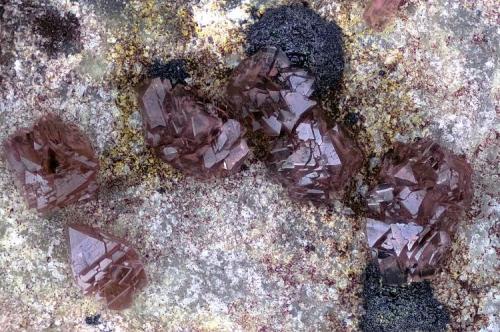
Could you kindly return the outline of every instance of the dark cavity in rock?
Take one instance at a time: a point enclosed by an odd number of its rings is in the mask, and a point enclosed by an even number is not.
[[[401,331],[446,331],[446,326],[449,322],[449,314],[446,309],[438,300],[433,297],[433,291],[428,281],[413,283],[402,286],[395,286],[382,283],[381,275],[376,264],[370,263],[365,271],[364,280],[363,296],[365,313],[361,320],[360,327],[361,331],[368,332]]]
[[[318,92],[323,93],[337,86],[341,79],[344,67],[344,57],[342,35],[341,30],[336,23],[325,20],[310,8],[300,4],[288,5],[267,10],[260,20],[253,24],[250,28],[247,35],[247,53],[251,55],[257,52],[265,46],[275,46],[283,49],[294,65],[307,68],[316,76]]]
[[[151,78],[156,78],[167,79],[171,81],[173,85],[179,84],[186,84],[185,80],[190,77],[190,76],[186,70],[187,65],[185,59],[174,59],[167,62],[163,62],[157,59],[152,62],[147,68],[147,77],[153,79]]]
[[[81,37],[80,24],[78,19],[73,13],[66,13],[62,15],[54,8],[50,8],[47,9],[39,16],[34,19],[34,29],[37,34],[41,36],[43,40],[41,44],[42,47],[49,56],[53,57],[61,53],[66,55],[70,54],[79,53],[83,48]]]
[[[101,316],[100,314],[96,314],[96,315],[89,316],[85,318],[85,323],[88,325],[95,326],[101,324],[100,320]]]

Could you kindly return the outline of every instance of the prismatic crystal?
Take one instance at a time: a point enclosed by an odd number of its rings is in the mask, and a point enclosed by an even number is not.
[[[87,137],[80,131],[76,125],[64,123],[60,118],[54,115],[46,115],[37,121],[32,128],[20,130],[10,137],[4,143],[5,156],[8,164],[15,174],[20,188],[23,192],[29,208],[36,208],[39,212],[44,213],[66,206],[73,203],[87,200],[93,197],[97,189],[96,178],[98,167],[98,159]]]
[[[274,47],[267,47],[242,62],[232,73],[227,88],[227,99],[240,120],[250,125],[254,131],[259,130],[270,136],[278,136],[282,133],[290,133],[295,127],[298,121],[312,111],[317,102],[311,99],[315,79],[304,69],[293,67],[284,52]]]
[[[67,230],[70,253],[70,262],[75,281],[78,287],[82,289],[85,295],[92,294],[104,301],[108,308],[114,310],[121,310],[131,306],[134,294],[147,284],[147,279],[143,264],[137,252],[123,240],[110,235],[92,227],[81,225],[70,225]]]
[[[173,87],[168,79],[155,78],[147,81],[140,89],[139,96],[139,102],[144,124],[146,144],[153,148],[159,157],[176,168],[187,174],[198,177],[205,177],[213,175],[225,175],[238,171],[246,158],[249,151],[246,141],[243,137],[245,131],[237,121],[230,119],[224,122],[217,114],[224,113],[212,104],[201,102],[192,90],[180,83]]]
[[[352,139],[348,136],[343,128],[339,124],[332,128],[328,128],[326,122],[317,114],[301,120],[289,136],[284,136],[277,141],[271,152],[269,164],[280,181],[287,187],[291,197],[319,202],[326,202],[330,199],[332,192],[337,192],[342,190],[353,176],[358,172],[362,164],[362,153]]]
[[[451,238],[456,229],[461,213],[470,206],[473,193],[471,177],[472,169],[465,159],[456,155],[432,141],[427,139],[410,144],[397,144],[393,153],[383,159],[379,176],[380,182],[370,191],[368,203],[370,217],[367,222],[367,235],[369,244],[377,258],[382,273],[390,280],[409,280],[414,281],[429,277],[436,272],[451,244]]]

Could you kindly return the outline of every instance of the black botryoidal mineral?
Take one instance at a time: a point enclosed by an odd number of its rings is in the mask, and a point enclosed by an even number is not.
[[[361,319],[360,328],[362,332],[417,331],[422,331],[437,332],[446,330],[446,326],[449,322],[449,315],[445,308],[438,300],[433,297],[433,289],[428,281],[412,283],[407,285],[399,286],[388,285],[383,283],[380,273],[376,264],[370,263],[365,271],[364,281],[363,296],[365,313]]]
[[[66,55],[80,52],[83,48],[81,40],[80,24],[78,18],[73,14],[69,12],[63,15],[60,14],[57,9],[50,7],[41,15],[34,19],[34,31],[43,38],[42,47],[49,56],[55,56],[60,53],[64,53]]]
[[[171,81],[174,85],[179,83],[186,84],[185,80],[190,77],[190,76],[186,70],[186,61],[182,59],[174,59],[167,62],[163,62],[159,60],[156,60],[148,66],[147,71],[147,77],[152,79],[155,78],[167,79]]]
[[[295,66],[304,67],[310,71],[316,77],[318,92],[323,93],[337,86],[341,78],[344,67],[344,55],[341,29],[333,22],[327,21],[310,8],[301,4],[288,5],[267,10],[260,20],[251,26],[247,35],[247,54],[253,55],[265,46],[276,46],[283,50]]]
[[[87,325],[96,326],[100,324],[101,324],[101,320],[100,322],[101,315],[99,314],[95,314],[97,315],[87,316],[85,319],[85,321]]]

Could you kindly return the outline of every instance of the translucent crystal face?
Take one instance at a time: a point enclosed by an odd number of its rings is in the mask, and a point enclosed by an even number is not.
[[[241,120],[250,125],[255,131],[260,130],[270,136],[279,136],[282,132],[290,133],[295,127],[299,120],[311,112],[317,102],[310,98],[314,90],[315,79],[305,70],[293,67],[284,52],[274,47],[266,47],[251,57],[241,62],[231,76],[226,90],[227,94],[227,99]]]
[[[362,154],[354,142],[348,137],[340,126],[328,129],[325,122],[319,116],[301,120],[289,136],[284,137],[277,141],[271,153],[269,164],[279,179],[288,189],[291,196],[295,198],[327,203],[331,197],[332,191],[340,191],[344,188],[351,178],[360,168],[362,164]]]
[[[370,191],[368,206],[372,215],[382,220],[386,218],[410,220],[422,225],[434,223],[445,218],[458,218],[461,212],[470,206],[473,194],[471,176],[472,178],[472,169],[465,159],[456,155],[431,141],[425,140],[411,144],[397,144],[393,156],[384,158],[379,177],[381,182]]]
[[[133,295],[147,284],[147,280],[143,265],[136,251],[127,244],[124,240],[111,236],[91,227],[80,225],[70,225],[67,230],[70,253],[70,261],[76,284],[86,294],[91,294],[104,301],[110,310],[120,310],[130,307],[133,301]]]
[[[19,186],[23,193],[30,208],[35,208],[42,213],[46,213],[73,203],[84,201],[93,197],[97,189],[96,177],[99,166],[97,157],[87,137],[74,125],[65,123],[58,117],[54,115],[47,115],[38,120],[32,128],[20,130],[6,140],[4,146],[6,159],[17,178]]]
[[[411,222],[406,223],[403,221],[383,221],[367,218],[366,232],[369,245],[372,249],[379,264],[380,269],[386,281],[390,283],[396,283],[408,281],[419,281],[431,276],[439,269],[443,259],[448,252],[451,246],[451,240],[449,234],[445,231],[434,229],[431,225],[424,227]]]
[[[157,78],[146,82],[139,93],[139,102],[144,124],[146,143],[154,149],[159,157],[173,166],[187,174],[201,178],[216,175],[226,175],[238,171],[249,153],[246,141],[243,137],[245,132],[237,121],[230,119],[224,123],[215,113],[223,112],[210,104],[202,103],[191,90],[184,86],[179,85],[172,87],[170,81]]]
[[[438,271],[441,263],[451,244],[451,240],[462,212],[470,206],[473,194],[471,177],[472,169],[465,159],[454,154],[428,139],[410,144],[396,144],[393,154],[384,158],[379,176],[380,182],[370,192],[368,202],[369,213],[372,218],[367,221],[367,233],[368,243],[376,255],[382,273],[386,279],[394,282],[401,281],[415,281],[430,277]]]

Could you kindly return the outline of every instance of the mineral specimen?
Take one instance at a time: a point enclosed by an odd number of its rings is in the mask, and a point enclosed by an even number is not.
[[[402,4],[403,0],[371,0],[370,4],[366,8],[363,16],[367,24],[371,27],[378,30],[382,30],[390,21],[395,15],[397,11]]]
[[[18,184],[25,197],[30,208],[35,208],[43,214],[76,202],[81,202],[93,197],[97,189],[96,176],[98,169],[98,160],[87,137],[78,129],[76,125],[63,123],[61,119],[54,115],[46,115],[37,121],[31,129],[22,129],[9,138],[4,143],[5,155],[8,163],[17,177]]]
[[[395,284],[410,281],[419,281],[432,276],[438,271],[443,260],[451,247],[451,241],[449,233],[445,230],[436,229],[432,225],[422,226],[413,222],[385,220],[384,221],[368,218],[366,228],[368,244],[376,258],[383,276],[386,282]]]
[[[268,9],[260,19],[250,27],[247,37],[247,53],[251,56],[267,46],[273,46],[281,48],[286,54],[294,65],[309,70],[317,80],[318,91],[322,94],[336,88],[341,79],[344,67],[344,58],[342,32],[335,22],[325,20],[313,10],[305,5],[299,3],[275,8]]]
[[[153,148],[158,156],[173,166],[187,174],[199,177],[206,177],[212,175],[224,175],[238,171],[249,151],[246,141],[243,137],[245,131],[236,120],[229,119],[225,123],[216,115],[223,112],[213,105],[201,102],[191,90],[183,85],[177,84],[174,88],[169,80],[157,78],[148,81],[140,90],[139,102],[144,124],[146,143]]]
[[[381,271],[386,279],[396,282],[407,280],[414,281],[429,277],[436,272],[451,244],[451,237],[456,229],[461,212],[470,206],[473,194],[471,177],[472,169],[465,159],[456,155],[432,141],[427,139],[410,144],[396,144],[393,155],[384,156],[379,176],[380,182],[370,193],[368,201],[370,219],[367,223],[367,236],[369,245],[377,256]]]
[[[453,231],[461,211],[466,209],[470,206],[473,194],[472,181],[472,168],[465,159],[456,155],[432,141],[426,139],[410,144],[396,144],[393,155],[387,155],[383,160],[379,176],[380,182],[370,193],[368,203],[371,216],[381,220],[407,220],[423,226],[439,223],[447,223],[439,227],[445,227],[448,232]]]
[[[283,132],[291,133],[299,119],[311,111],[316,104],[310,97],[313,92],[314,78],[303,69],[293,68],[285,53],[274,47],[266,47],[251,57],[241,62],[239,66],[234,70],[226,89],[228,102],[241,120],[250,124],[254,130],[262,129],[265,134],[272,136],[278,136]]]
[[[134,294],[147,284],[146,274],[138,253],[123,240],[104,233],[97,229],[81,225],[71,225],[67,228],[70,253],[70,263],[77,286],[81,288],[85,295],[94,294],[99,299],[104,300],[108,308],[114,310],[121,310],[131,306]]]
[[[318,111],[300,122],[290,135],[279,139],[273,148],[269,162],[270,166],[276,173],[278,178],[288,189],[292,198],[303,199],[319,202],[327,202],[333,191],[341,191],[362,165],[362,154],[354,141],[347,136],[343,128],[339,125],[329,129]]]

